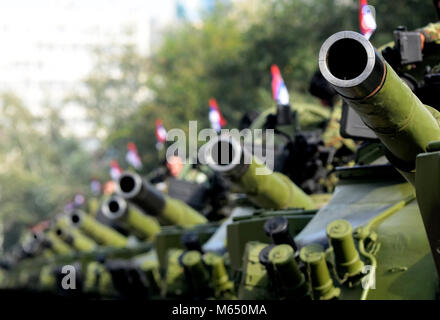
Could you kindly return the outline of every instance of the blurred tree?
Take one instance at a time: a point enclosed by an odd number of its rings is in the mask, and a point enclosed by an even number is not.
[[[132,140],[138,144],[142,157],[147,154],[142,140],[137,141],[131,137],[136,136],[133,124],[137,121],[142,112],[139,108],[140,104],[150,99],[152,93],[147,86],[148,61],[146,57],[140,56],[133,45],[128,45],[111,49],[98,48],[94,49],[95,65],[93,70],[84,81],[81,90],[67,96],[65,102],[81,106],[86,110],[89,122],[93,125],[91,135],[98,137],[101,141],[101,147],[95,156],[95,163],[99,163],[102,169],[108,172],[110,159],[116,158],[122,164],[127,165],[125,161],[126,143]],[[154,138],[154,130],[150,132],[149,138]],[[147,157],[144,162],[148,163],[152,160]],[[146,130],[142,127],[141,132],[145,134]]]
[[[377,29],[371,40],[376,46],[380,46],[388,42],[393,40],[392,31],[398,26],[406,26],[410,31],[426,25],[431,22],[436,22],[438,18],[432,1],[418,0],[404,0],[396,2],[391,1],[369,0],[369,4],[375,7],[377,24]]]
[[[139,103],[148,97],[150,93],[146,86],[147,72],[147,58],[139,55],[133,45],[128,45],[111,49],[95,48],[93,52],[95,59],[95,64],[92,71],[84,81],[82,88],[77,92],[71,94],[66,97],[65,102],[68,103],[72,102],[80,105],[84,107],[93,126],[93,134],[98,134],[101,138],[105,138],[110,130],[117,129],[118,125],[122,119],[127,118],[138,107]]]
[[[216,74],[219,67],[229,70],[242,60],[241,55],[245,45],[242,29],[237,18],[232,13],[232,6],[225,4],[219,4],[213,12],[205,16],[202,25],[195,25],[188,23],[182,23],[170,30],[164,37],[163,43],[152,59],[152,73],[149,84],[154,93],[155,103],[161,106],[164,111],[164,120],[166,124],[185,129],[189,120],[198,120],[200,126],[208,127],[208,101],[211,96],[216,97],[223,113],[228,115],[227,118],[232,120],[239,117],[243,111],[240,104],[231,104],[226,92],[235,97],[245,93],[246,84],[240,85],[240,76],[226,71],[229,76],[226,83]]]
[[[8,93],[0,94],[0,164],[0,200],[2,204],[0,208],[0,221],[3,241],[0,240],[5,250],[15,243],[23,229],[37,222],[50,217],[55,213],[61,211],[65,202],[79,191],[87,192],[90,173],[87,163],[91,161],[90,155],[83,150],[78,141],[70,137],[66,137],[61,134],[63,126],[62,119],[56,109],[50,109],[47,117],[39,118],[32,115],[16,96]]]

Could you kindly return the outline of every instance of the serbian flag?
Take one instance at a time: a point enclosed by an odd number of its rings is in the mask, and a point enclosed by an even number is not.
[[[75,206],[73,202],[68,202],[64,207],[64,211],[67,213],[69,213],[75,209]]]
[[[155,133],[157,141],[156,145],[156,149],[159,150],[163,149],[164,145],[166,141],[167,133],[166,129],[164,127],[161,119],[156,119],[156,128]]]
[[[92,179],[90,183],[90,187],[93,194],[96,195],[100,194],[101,190],[101,183],[96,179]]]
[[[82,206],[85,202],[85,197],[81,194],[79,193],[74,196],[74,200],[73,202],[75,207],[78,208]]]
[[[227,123],[226,119],[224,118],[223,117],[218,106],[216,99],[210,97],[209,102],[209,119],[211,123],[211,127],[218,132],[222,129],[222,127],[226,125]]]
[[[131,142],[130,142],[127,144],[127,148],[126,161],[136,169],[140,169],[142,168],[142,164],[141,159],[138,153],[137,147],[136,147],[135,143]]]
[[[157,142],[163,144],[166,142],[167,132],[162,123],[162,121],[161,119],[157,119],[156,122],[156,128],[155,135],[156,133]]]
[[[277,65],[273,64],[271,67],[272,81],[272,91],[274,100],[280,105],[289,105],[289,94],[286,86],[284,82],[279,69]]]
[[[359,5],[359,18],[360,30],[363,35],[368,39],[370,38],[373,33],[376,29],[377,25],[376,24],[375,18],[371,10],[371,6],[368,6],[367,0],[360,0]]]
[[[110,165],[110,174],[113,180],[119,179],[118,178],[122,173],[123,172],[121,168],[116,160],[111,160]]]

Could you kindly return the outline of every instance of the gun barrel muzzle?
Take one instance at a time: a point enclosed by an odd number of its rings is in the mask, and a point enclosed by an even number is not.
[[[127,202],[122,198],[118,196],[113,196],[111,197],[105,201],[101,207],[102,212],[105,216],[111,220],[118,220],[125,216],[127,214],[128,208]]]
[[[350,31],[343,31],[335,34],[328,38],[321,47],[319,55],[319,67],[322,74],[338,93],[344,97],[351,99],[361,99],[375,93],[382,85],[385,79],[386,73],[386,63],[370,42],[362,35],[358,33]]]
[[[95,241],[85,235],[75,228],[70,229],[67,227],[58,226],[55,230],[56,235],[69,245],[79,251],[93,251],[97,245]]]
[[[207,219],[202,215],[183,202],[163,194],[152,185],[140,176],[134,173],[127,172],[120,176],[116,185],[117,193],[125,199],[136,205],[147,213],[156,217],[164,224],[173,224],[185,227],[191,227],[198,224],[206,223]]]
[[[160,225],[157,220],[157,219],[142,212],[133,206],[130,206],[121,196],[114,195],[104,202],[102,206],[102,211],[105,216],[112,220],[116,220],[134,231],[141,239],[153,239],[160,231]]]
[[[70,246],[62,241],[62,240],[54,231],[50,230],[46,234],[47,239],[51,242],[51,248],[55,253],[60,254],[68,254],[72,252],[72,250]]]
[[[143,179],[139,175],[134,173],[126,172],[121,175],[118,180],[116,184],[117,193],[121,195],[124,198],[132,202],[145,210],[149,214],[156,216],[160,214],[165,206],[166,199],[163,194]]]
[[[272,209],[282,209],[291,207],[309,209],[315,208],[313,200],[286,176],[278,172],[273,172],[249,152],[240,145],[240,143],[231,136],[224,135],[214,138],[212,138],[205,147],[204,152],[205,159],[208,165],[215,171],[220,172],[230,177],[232,181],[238,185],[242,191],[246,193],[251,200],[260,207]]]
[[[75,227],[77,227],[95,240],[99,242],[104,245],[119,247],[123,247],[127,245],[128,240],[127,238],[111,228],[107,226],[100,223],[80,210],[75,210],[70,213],[70,218],[71,224]]]

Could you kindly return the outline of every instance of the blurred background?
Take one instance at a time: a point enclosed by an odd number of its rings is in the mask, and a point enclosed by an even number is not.
[[[161,118],[165,127],[187,130],[188,120],[199,120],[199,128],[209,127],[208,104],[209,97],[216,97],[230,128],[236,127],[243,113],[250,110],[264,110],[274,105],[270,89],[270,65],[279,65],[293,102],[312,99],[307,93],[310,79],[317,68],[317,55],[321,44],[332,33],[342,30],[358,30],[358,0],[163,0],[159,1],[123,0],[1,0],[0,8],[0,253],[16,242],[22,230],[58,211],[77,193],[88,194],[91,178],[104,182],[109,179],[109,163],[114,158],[124,167],[128,166],[125,158],[127,142],[135,142],[142,160],[144,174],[158,165],[155,132],[155,118]],[[370,0],[369,4],[375,7],[377,28],[370,41],[378,47],[392,40],[392,30],[401,24],[412,30],[437,20],[431,0],[412,0],[390,1]]]

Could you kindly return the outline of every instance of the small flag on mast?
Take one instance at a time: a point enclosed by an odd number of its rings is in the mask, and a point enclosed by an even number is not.
[[[122,173],[123,172],[119,164],[116,160],[111,160],[110,165],[110,176],[111,176],[113,180],[117,180]]]
[[[141,169],[142,167],[142,162],[138,152],[137,148],[135,144],[136,143],[130,142],[127,144],[127,148],[126,161],[136,169]]]
[[[223,117],[218,106],[216,99],[210,97],[209,102],[209,119],[211,123],[211,127],[218,132],[220,132],[221,128],[227,124],[227,120]]]
[[[363,35],[368,39],[370,38],[373,33],[376,29],[377,25],[376,24],[375,18],[372,11],[370,6],[368,5],[367,0],[360,0],[359,5],[359,18],[360,30]]]
[[[158,142],[163,144],[166,142],[167,132],[163,125],[162,121],[161,119],[157,119],[156,122],[156,137]]]
[[[99,195],[101,192],[101,184],[98,179],[92,179],[90,183],[90,187],[93,194],[95,195]]]
[[[156,119],[156,128],[155,133],[157,140],[156,146],[157,150],[161,150],[166,142],[167,134],[167,132],[163,125],[162,120],[160,119]]]
[[[79,193],[74,196],[73,204],[74,203],[75,208],[80,208],[83,204],[84,206],[85,201],[85,197],[81,194]]]
[[[272,81],[272,91],[274,100],[280,105],[289,105],[289,94],[286,86],[284,82],[279,69],[277,65],[273,64],[271,67]]]

